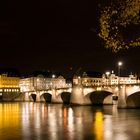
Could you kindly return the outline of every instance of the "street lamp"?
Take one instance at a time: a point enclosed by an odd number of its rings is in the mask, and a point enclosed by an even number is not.
[[[110,72],[108,71],[106,72],[107,78],[109,76]]]
[[[106,83],[108,86],[109,82],[109,78],[110,72],[108,71],[105,73],[107,77],[106,78]]]
[[[52,78],[55,78],[56,77],[55,74],[52,74]]]
[[[120,77],[120,69],[122,65],[122,62],[120,60],[118,63],[118,77]]]

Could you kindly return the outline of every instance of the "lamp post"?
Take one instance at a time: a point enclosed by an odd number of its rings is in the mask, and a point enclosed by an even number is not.
[[[106,85],[110,84],[109,83],[109,78],[110,72],[108,70],[106,73],[107,78],[106,76]]]
[[[118,63],[118,84],[120,84],[120,72],[122,64],[122,62],[120,60]]]
[[[122,62],[120,60],[118,63],[118,77],[120,77],[120,71],[122,64]]]

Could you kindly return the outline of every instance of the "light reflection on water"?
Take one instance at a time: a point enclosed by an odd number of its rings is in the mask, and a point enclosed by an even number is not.
[[[59,104],[50,104],[48,105],[44,103],[32,103],[0,103],[0,139],[3,140],[12,140],[10,139],[17,140],[39,140],[43,139],[48,140],[121,140],[119,139],[126,140],[138,140],[140,137],[140,109],[117,109],[116,106],[105,106],[101,107],[85,106],[66,106]]]

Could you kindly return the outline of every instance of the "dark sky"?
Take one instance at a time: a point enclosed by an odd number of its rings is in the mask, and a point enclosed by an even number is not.
[[[80,67],[84,70],[90,70],[104,72],[107,70],[113,70],[117,71],[117,61],[122,60],[124,64],[121,71],[131,73],[129,72],[140,73],[140,48],[135,48],[127,50],[114,54],[109,50],[105,49],[101,39],[100,40],[98,36],[99,22],[98,24],[100,10],[100,6],[103,5],[103,0],[60,0],[48,0],[29,1],[24,0],[20,1],[11,0],[0,4],[0,67],[13,67],[18,68],[21,72],[37,70],[46,69],[57,71],[60,71],[66,74],[74,72]]]

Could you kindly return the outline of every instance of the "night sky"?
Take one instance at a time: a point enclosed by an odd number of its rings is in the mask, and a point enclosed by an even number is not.
[[[117,53],[112,53],[111,50],[105,49],[103,42],[98,36],[99,24],[100,8],[106,4],[102,2],[105,0],[70,0],[48,1],[44,0],[36,1],[37,0],[31,1],[17,1],[14,0],[6,2],[0,4],[0,67],[13,67],[18,69],[22,72],[38,70],[48,70],[59,71],[67,75],[77,71],[80,67],[84,71],[95,71],[104,72],[108,70],[115,70],[117,73],[117,63],[119,60],[123,61],[122,73],[130,74],[130,72],[140,74],[140,48],[134,48],[127,50],[123,50]]]

